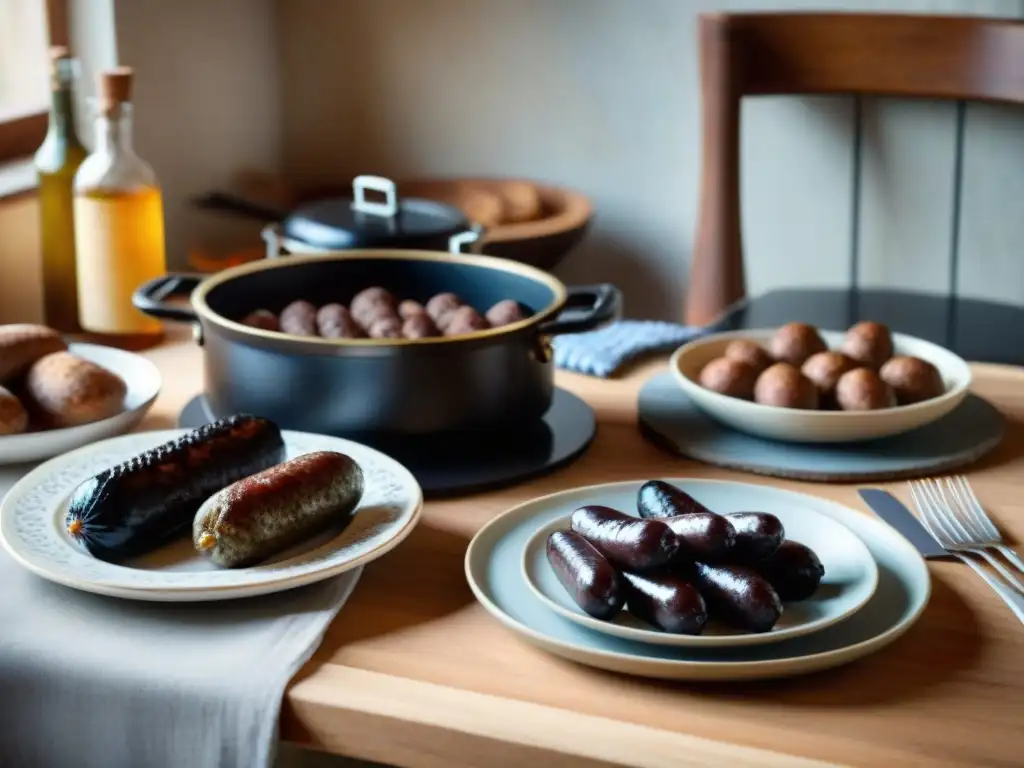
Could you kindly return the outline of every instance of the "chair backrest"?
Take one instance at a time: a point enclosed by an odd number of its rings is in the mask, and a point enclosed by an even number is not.
[[[776,95],[843,94],[975,100],[1024,104],[1024,21],[1008,19],[884,14],[850,14],[755,13],[701,15],[699,24],[702,118],[702,137],[700,207],[685,308],[687,323],[704,324],[713,320],[727,307],[745,296],[740,210],[740,101],[743,96]]]

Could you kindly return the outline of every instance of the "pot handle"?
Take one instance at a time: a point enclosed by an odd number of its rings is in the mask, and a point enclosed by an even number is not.
[[[451,236],[448,241],[448,249],[451,254],[480,254],[485,232],[484,227],[479,224],[473,223],[470,228]],[[469,247],[464,250],[465,245]]]
[[[161,319],[182,322],[198,322],[198,317],[191,307],[169,306],[164,301],[175,296],[187,296],[202,281],[203,276],[184,273],[175,274],[171,273],[146,282],[133,292],[132,301],[135,308],[148,315]]]
[[[539,331],[546,335],[556,335],[570,333],[578,333],[593,330],[617,318],[621,311],[622,298],[620,290],[612,284],[597,284],[586,286],[579,286],[568,289],[568,298],[561,312],[553,319],[541,325]]]

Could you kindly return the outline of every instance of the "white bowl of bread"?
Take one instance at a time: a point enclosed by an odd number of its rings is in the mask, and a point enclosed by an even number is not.
[[[740,431],[774,440],[804,443],[837,443],[865,441],[898,435],[929,424],[952,412],[968,394],[972,370],[962,358],[934,343],[890,331],[882,324],[865,322],[844,331],[819,330],[802,323],[791,323],[781,328],[738,331],[708,335],[682,346],[674,353],[670,366],[679,385],[698,407],[717,420]]]
[[[128,431],[137,425],[154,402],[161,388],[161,375],[152,363],[139,355],[95,344],[67,343],[59,333],[45,326],[32,324],[0,325],[0,464],[37,461]]]

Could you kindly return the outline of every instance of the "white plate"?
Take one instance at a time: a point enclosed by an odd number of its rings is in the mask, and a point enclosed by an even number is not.
[[[520,566],[523,549],[538,528],[562,517],[583,504],[602,504],[624,509],[633,503],[642,480],[581,488],[543,497],[513,508],[481,529],[470,543],[464,563],[468,584],[483,607],[505,626],[541,649],[576,662],[628,674],[668,679],[719,680],[760,679],[796,675],[839,666],[877,651],[903,634],[923,612],[930,594],[930,577],[923,559],[903,537],[871,516],[826,500],[759,484],[666,478],[691,490],[714,508],[727,509],[756,506],[775,515],[781,510],[814,511],[846,526],[867,546],[879,570],[878,588],[865,606],[850,617],[817,633],[766,645],[719,648],[678,647],[636,642],[589,630],[553,612],[528,588]]]
[[[788,539],[803,543],[815,551],[825,568],[825,575],[816,593],[810,599],[785,603],[783,613],[775,627],[768,633],[743,632],[713,621],[708,624],[701,635],[683,635],[660,631],[623,610],[611,621],[599,620],[583,612],[560,583],[546,556],[546,540],[554,530],[569,530],[569,515],[541,527],[527,543],[523,552],[522,565],[524,578],[537,597],[555,611],[569,619],[596,631],[641,642],[678,646],[701,647],[718,647],[756,645],[782,641],[821,630],[846,618],[866,604],[877,588],[878,572],[874,560],[865,544],[846,527],[832,518],[804,506],[782,506],[772,511],[782,522]],[[708,504],[702,489],[687,482],[679,486],[703,503]],[[760,508],[751,506],[735,508],[714,508],[721,514]],[[623,508],[623,512],[634,515],[633,509]]]
[[[699,373],[706,363],[722,355],[729,342],[738,339],[750,339],[766,345],[777,329],[761,329],[714,334],[693,341],[679,348],[672,356],[670,368],[681,388],[700,408],[714,418],[738,430],[771,439],[808,443],[827,442],[839,443],[869,440],[900,434],[933,422],[950,412],[966,398],[972,377],[968,364],[957,355],[931,342],[901,334],[893,334],[895,354],[916,356],[936,366],[947,388],[943,395],[921,403],[871,411],[852,412],[791,409],[765,405],[723,395],[699,385]],[[818,331],[830,349],[838,349],[846,333],[834,331]]]
[[[282,431],[289,459],[312,451],[329,450],[347,454],[359,464],[364,474],[365,491],[351,523],[339,533],[327,533],[261,564],[243,569],[220,569],[194,550],[189,536],[132,562],[118,565],[96,559],[66,534],[64,523],[67,500],[76,487],[94,474],[148,449],[188,433],[189,430],[166,430],[129,435],[105,441],[48,461],[21,479],[8,493],[0,507],[0,541],[19,563],[46,579],[89,592],[131,599],[158,601],[205,601],[231,599],[282,591],[329,578],[380,557],[400,543],[416,525],[422,511],[422,493],[416,480],[402,465],[378,451],[344,439],[289,431]]]
[[[113,417],[81,426],[4,436],[0,436],[0,464],[40,461],[113,436],[124,434],[137,426],[152,405],[161,389],[161,376],[155,365],[140,355],[109,347],[82,343],[73,343],[68,346],[71,353],[95,363],[117,375],[125,382],[127,388],[123,410]]]

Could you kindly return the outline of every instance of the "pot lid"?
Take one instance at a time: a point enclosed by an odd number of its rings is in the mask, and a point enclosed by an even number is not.
[[[452,206],[431,200],[412,198],[398,199],[395,182],[382,177],[361,175],[353,181],[353,198],[331,198],[299,206],[281,222],[284,236],[321,248],[341,250],[362,247],[416,247],[425,241],[448,237],[468,229],[470,225],[462,211]],[[382,202],[367,201],[367,191],[381,192],[385,198]]]

